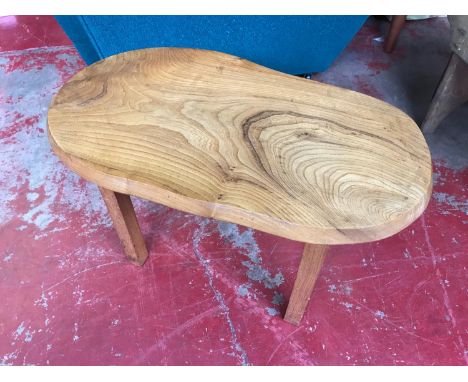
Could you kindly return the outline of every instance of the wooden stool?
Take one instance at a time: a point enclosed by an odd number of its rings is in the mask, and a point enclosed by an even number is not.
[[[182,211],[235,223],[305,243],[304,253],[284,320],[296,324],[300,322],[329,245],[375,241],[395,234],[413,222],[424,210],[430,197],[432,168],[428,147],[416,124],[405,114],[389,104],[356,92],[280,73],[239,58],[218,52],[187,49],[162,48],[127,52],[107,58],[84,69],[73,77],[54,98],[48,114],[49,139],[54,151],[69,168],[99,186],[128,258],[136,264],[143,264],[148,256],[129,195],[135,195]]]

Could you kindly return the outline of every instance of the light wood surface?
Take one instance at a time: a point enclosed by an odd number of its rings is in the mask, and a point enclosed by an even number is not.
[[[287,308],[284,320],[294,325],[298,325],[302,318],[310,298],[311,293],[313,289],[318,276],[329,246],[323,245],[304,244],[305,245],[302,257],[291,296]]]
[[[124,248],[125,254],[130,261],[137,265],[143,265],[148,256],[147,250],[130,197],[128,195],[117,193],[107,189],[100,187],[100,190],[114,224],[116,230]]]
[[[338,244],[373,241],[392,235],[407,226],[423,212],[430,198],[432,169],[428,148],[416,124],[405,114],[393,106],[363,94],[280,73],[236,57],[216,52],[187,49],[162,48],[133,51],[110,57],[86,68],[73,77],[59,92],[52,102],[48,116],[49,136],[53,149],[66,164],[80,175],[102,187],[121,193],[135,195],[181,210],[240,224],[298,241],[321,244]]]

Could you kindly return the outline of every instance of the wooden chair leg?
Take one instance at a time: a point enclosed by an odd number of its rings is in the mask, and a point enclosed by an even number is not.
[[[384,43],[384,51],[387,53],[392,53],[396,45],[397,40],[402,29],[405,24],[406,16],[404,15],[397,15],[392,17],[390,29]]]
[[[284,319],[286,321],[297,326],[300,323],[308,303],[310,296],[319,273],[324,259],[327,252],[328,246],[324,245],[319,245],[305,244],[304,250],[292,292]]]
[[[452,53],[450,60],[439,84],[425,118],[421,126],[424,133],[430,133],[434,132],[442,120],[456,108],[468,100],[468,64],[463,61],[457,54]]]
[[[113,221],[114,226],[123,245],[125,253],[130,261],[138,265],[143,265],[148,256],[148,254],[132,203],[129,195],[122,194],[103,188],[99,187],[100,191],[107,206],[110,215]]]

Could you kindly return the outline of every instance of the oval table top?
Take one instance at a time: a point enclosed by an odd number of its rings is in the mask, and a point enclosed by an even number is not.
[[[161,48],[132,51],[109,57],[82,70],[69,80],[53,99],[48,116],[49,139],[56,154],[76,173],[104,188],[145,198],[179,210],[240,224],[290,239],[317,244],[339,244],[373,241],[395,234],[413,222],[424,210],[430,197],[432,185],[432,167],[428,147],[417,125],[402,111],[382,101],[356,92],[274,71],[237,57],[217,52],[191,49]]]

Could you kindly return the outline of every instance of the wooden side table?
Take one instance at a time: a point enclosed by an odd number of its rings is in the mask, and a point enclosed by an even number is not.
[[[329,245],[365,242],[381,239],[397,233],[416,219],[424,210],[430,197],[432,168],[428,147],[416,124],[405,114],[389,104],[356,92],[283,74],[233,56],[217,52],[187,49],[163,48],[133,51],[113,56],[85,68],[64,85],[52,102],[48,116],[49,138],[54,151],[69,168],[99,186],[129,260],[142,265],[148,256],[129,195],[134,195],[180,210],[239,224],[305,243],[304,253],[284,320],[295,324],[300,322]]]

